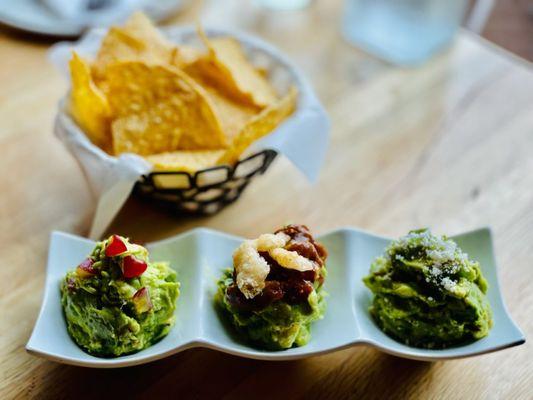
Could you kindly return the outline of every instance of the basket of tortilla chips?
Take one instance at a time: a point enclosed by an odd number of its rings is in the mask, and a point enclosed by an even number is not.
[[[255,45],[254,40],[243,42],[221,31],[196,28],[177,28],[158,31],[142,13],[136,13],[122,26],[114,27],[86,38],[83,52],[71,51],[69,57],[70,92],[61,104],[55,130],[79,160],[90,157],[92,162],[79,161],[90,181],[102,178],[102,171],[118,169],[117,164],[128,165],[133,162],[139,175],[135,187],[136,193],[181,211],[200,213],[211,213],[236,200],[252,179],[267,170],[278,152],[270,148],[254,149],[254,143],[274,131],[294,114],[299,102],[298,80],[287,66],[273,54],[276,50]],[[79,140],[79,131],[85,138]]]

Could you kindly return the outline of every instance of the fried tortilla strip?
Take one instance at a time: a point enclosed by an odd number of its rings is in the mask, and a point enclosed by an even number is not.
[[[281,266],[285,268],[290,269],[296,270],[302,272],[312,270],[315,268],[315,264],[307,258],[300,255],[295,251],[291,251],[281,248],[276,248],[269,251],[269,255]]]
[[[237,248],[233,255],[233,259],[236,275],[236,282],[239,288],[245,297],[249,299],[254,297],[259,294],[265,286],[265,281],[271,268],[266,261],[259,254],[256,247],[255,241],[251,240],[246,240]]]
[[[233,262],[236,275],[236,281],[239,288],[246,298],[250,299],[261,293],[262,290],[265,286],[265,281],[270,271],[270,266],[266,261],[258,252],[269,252],[269,254],[277,250],[283,250],[283,245],[284,247],[291,238],[284,233],[280,232],[276,234],[262,234],[257,239],[251,240],[245,240],[235,251],[233,255]],[[293,257],[288,257],[283,253],[283,261],[290,258],[291,265],[296,265],[300,266],[301,260],[294,261]]]

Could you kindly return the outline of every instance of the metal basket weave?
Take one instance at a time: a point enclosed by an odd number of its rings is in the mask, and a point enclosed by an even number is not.
[[[231,166],[226,165],[214,167],[198,171],[192,174],[185,172],[154,172],[142,176],[135,186],[134,193],[139,196],[178,213],[195,214],[214,214],[230,203],[236,201],[254,177],[263,174],[268,168],[278,153],[273,150],[263,150],[244,159]]]

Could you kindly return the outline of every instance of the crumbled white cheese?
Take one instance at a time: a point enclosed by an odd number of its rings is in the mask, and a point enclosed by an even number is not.
[[[436,236],[431,234],[429,230],[417,232],[412,232],[391,243],[387,250],[390,261],[392,257],[403,262],[405,256],[397,253],[411,249],[411,250],[423,248],[428,262],[427,268],[428,274],[425,278],[425,282],[437,285],[450,292],[455,293],[459,290],[457,282],[449,277],[455,275],[465,268],[468,263],[468,254],[462,251],[454,241],[443,236]]]
[[[450,292],[454,292],[456,288],[457,284],[458,283],[454,281],[448,277],[446,277],[441,280],[442,285],[444,288],[446,290]]]

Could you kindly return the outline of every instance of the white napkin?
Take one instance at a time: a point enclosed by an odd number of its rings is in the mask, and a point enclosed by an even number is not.
[[[72,23],[83,26],[107,26],[122,20],[134,11],[138,9],[145,4],[148,0],[40,0],[54,13]]]
[[[247,150],[246,155],[264,149],[273,149],[284,155],[312,182],[316,180],[325,157],[329,134],[329,120],[327,115],[308,82],[297,68],[278,50],[271,45],[255,37],[241,32],[224,29],[205,28],[207,36],[231,36],[240,41],[252,62],[268,69],[271,81],[282,94],[292,85],[297,86],[299,93],[298,102],[296,111],[272,132],[255,143]],[[66,112],[63,100],[59,106],[55,127],[55,133],[64,143],[80,164],[98,201],[97,207],[89,237],[95,239],[100,237],[127,199],[133,187],[140,176],[150,171],[151,166],[142,158],[133,154],[124,154],[119,157],[110,156],[91,143]],[[90,30],[80,41],[74,43],[64,42],[54,45],[49,52],[49,60],[68,78],[68,63],[73,49],[86,58],[93,58],[106,31],[99,29]],[[184,44],[201,45],[193,26],[168,28],[162,31],[174,42]]]

